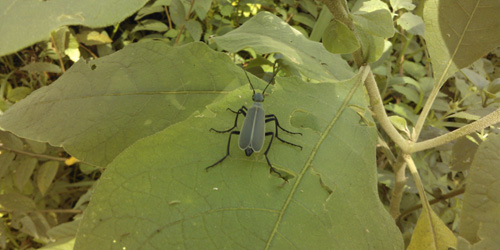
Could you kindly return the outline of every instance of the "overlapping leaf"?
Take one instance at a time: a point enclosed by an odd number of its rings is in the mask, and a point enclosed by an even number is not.
[[[71,154],[80,159],[103,167],[125,148],[140,138],[150,135],[186,118],[197,110],[201,110],[221,94],[238,87],[241,83],[235,74],[242,71],[235,66],[226,55],[212,51],[202,43],[189,44],[183,47],[171,48],[161,42],[150,42],[130,45],[122,50],[107,57],[88,62],[79,61],[55,82],[48,87],[41,88],[9,109],[0,119],[0,127],[25,138],[48,142],[53,145],[62,146]]]
[[[24,0],[25,1],[9,0],[2,0],[0,3],[0,33],[3,37],[0,40],[0,55],[9,54],[32,44],[48,38],[51,31],[65,25],[83,25],[89,27],[102,27],[118,23],[125,19],[145,4],[147,0],[123,0],[118,4],[112,1],[89,0],[85,1],[74,0],[56,1]]]
[[[261,152],[248,157],[237,147],[237,137],[233,138],[230,158],[206,173],[205,168],[225,155],[228,134],[210,133],[209,128],[225,129],[233,125],[234,115],[225,108],[237,109],[243,105],[250,106],[252,93],[247,85],[234,91],[202,113],[195,115],[156,134],[138,141],[117,157],[110,165],[102,177],[80,226],[75,249],[97,248],[136,249],[243,249],[401,249],[403,245],[400,233],[378,199],[376,183],[375,158],[376,129],[365,124],[357,112],[344,103],[366,108],[363,89],[359,88],[354,92],[357,78],[341,83],[307,84],[296,78],[279,78],[263,104],[266,112],[275,114],[284,128],[304,134],[302,136],[279,133],[283,139],[304,146],[303,151],[275,140],[268,155],[275,167],[294,176],[287,184],[271,173]],[[264,83],[253,80],[255,86],[262,89]],[[270,123],[267,131],[274,131]]]

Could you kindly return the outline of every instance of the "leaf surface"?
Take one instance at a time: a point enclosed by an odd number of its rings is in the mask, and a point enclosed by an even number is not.
[[[467,180],[466,190],[464,194],[464,201],[463,210],[460,219],[460,228],[459,226],[460,235],[473,245],[475,249],[493,249],[499,246],[500,242],[498,235],[500,228],[499,214],[500,212],[500,195],[499,191],[500,185],[500,168],[497,166],[500,161],[500,154],[497,152],[500,147],[500,135],[496,134],[492,134],[479,146],[472,162],[470,169],[470,174]]]
[[[321,43],[312,41],[303,36],[299,31],[290,26],[278,17],[267,12],[260,12],[237,29],[230,32],[222,36],[213,38],[217,45],[226,50],[232,52],[236,52],[246,48],[252,48],[258,53],[262,54],[273,53],[281,53],[292,62],[298,66],[297,68],[307,77],[321,81],[344,80],[351,78],[353,76],[352,71],[346,61],[341,58],[340,55],[335,55],[328,52]]]
[[[2,0],[0,3],[0,24],[0,34],[2,34],[2,39],[0,39],[0,56],[15,52],[16,51],[32,44],[48,38],[51,31],[66,25],[81,25],[94,28],[112,25],[120,22],[131,15],[145,4],[148,0],[123,0],[119,2],[94,0],[83,1],[77,0],[51,1],[29,0],[18,1],[16,0]]]
[[[366,125],[356,111],[366,107],[363,89],[355,87],[359,77],[340,83],[307,84],[296,78],[277,77],[277,84],[266,91],[267,97],[263,104],[267,114],[275,114],[284,128],[304,135],[290,135],[280,131],[279,136],[285,140],[302,145],[303,151],[274,139],[268,157],[275,168],[294,177],[285,183],[275,175],[271,175],[262,151],[248,157],[237,147],[237,136],[233,136],[229,158],[206,173],[205,168],[225,155],[229,135],[210,132],[209,128],[226,129],[233,125],[235,116],[225,108],[237,109],[243,105],[250,108],[252,93],[247,85],[235,90],[204,111],[151,136],[138,141],[128,148],[113,161],[102,176],[80,226],[74,249],[103,248],[126,249],[245,249],[403,249],[401,234],[378,198],[376,182],[375,149],[377,134],[375,127]],[[263,89],[265,82],[252,80],[257,89]],[[267,131],[274,131],[274,124],[267,124]]]
[[[238,79],[234,73],[241,72],[225,54],[214,52],[203,43],[194,43],[179,47],[172,48],[162,42],[147,42],[130,45],[112,55],[88,62],[78,61],[62,76],[50,86],[41,88],[12,107],[0,117],[0,127],[22,137],[49,143],[56,146],[62,146],[72,155],[81,160],[104,167],[120,152],[138,139],[150,135],[186,118],[197,110],[201,110],[221,94],[240,86],[244,78]]]
[[[500,45],[500,15],[497,13],[500,8],[500,1],[496,0],[479,0],[475,1],[465,0],[448,1],[446,0],[428,0],[425,4],[424,16],[425,28],[425,37],[431,60],[436,84],[441,84],[458,70],[467,66],[494,49]]]

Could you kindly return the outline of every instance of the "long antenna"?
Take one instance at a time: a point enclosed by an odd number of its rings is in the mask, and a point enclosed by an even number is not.
[[[278,60],[276,60],[273,66],[273,75],[271,79],[267,85],[266,86],[262,93],[264,95],[265,92],[268,86],[272,83],[275,78],[275,77],[279,71],[279,68],[278,70],[276,69],[277,61]]]
[[[250,80],[246,70],[244,69],[243,69],[248,80],[251,86],[253,91],[253,95],[255,95],[255,90]]]

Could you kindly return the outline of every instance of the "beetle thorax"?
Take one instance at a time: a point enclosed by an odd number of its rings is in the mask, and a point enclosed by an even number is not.
[[[256,102],[262,102],[264,101],[264,97],[262,93],[255,93],[252,98],[253,101]]]

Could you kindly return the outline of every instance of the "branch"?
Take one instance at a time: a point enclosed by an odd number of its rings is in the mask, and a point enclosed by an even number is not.
[[[493,112],[470,124],[464,126],[460,128],[446,134],[439,136],[438,137],[414,144],[409,151],[412,153],[436,147],[445,144],[461,137],[472,133],[478,130],[480,130],[500,122],[500,109],[498,109]]]

